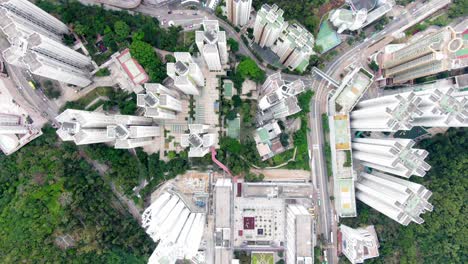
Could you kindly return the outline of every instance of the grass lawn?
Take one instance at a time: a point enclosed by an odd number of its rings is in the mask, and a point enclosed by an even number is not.
[[[113,89],[112,87],[99,87],[95,89],[87,94],[83,97],[76,101],[83,105],[86,106],[99,96],[106,96],[110,94]]]
[[[252,264],[274,264],[274,257],[273,253],[269,253],[263,252],[261,253],[257,252],[252,254],[251,256]]]

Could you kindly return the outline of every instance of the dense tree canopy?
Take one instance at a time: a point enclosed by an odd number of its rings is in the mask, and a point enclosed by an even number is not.
[[[237,67],[236,72],[237,73],[239,73],[242,78],[249,78],[253,80],[258,83],[261,83],[265,81],[265,72],[261,69],[258,66],[254,60],[250,58],[246,57],[244,57],[241,61]]]
[[[164,65],[161,60],[157,55],[153,48],[149,43],[139,40],[134,40],[130,47],[130,52],[133,57],[142,65],[147,72],[150,77],[151,81],[159,83],[163,81],[166,76],[166,70]]]
[[[71,143],[58,143],[54,129],[49,127],[44,129],[44,135],[30,143],[11,156],[0,155],[0,258],[2,263],[146,263],[155,245],[133,218],[127,214],[104,181],[81,156],[76,147]],[[68,250],[63,238],[68,236],[70,244]]]

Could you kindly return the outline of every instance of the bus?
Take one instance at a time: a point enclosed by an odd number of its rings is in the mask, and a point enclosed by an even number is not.
[[[36,89],[36,88],[35,84],[31,81],[28,81],[29,86],[34,90]]]

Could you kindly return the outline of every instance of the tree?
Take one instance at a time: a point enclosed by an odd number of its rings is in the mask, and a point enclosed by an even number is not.
[[[368,65],[370,69],[374,71],[375,72],[379,71],[379,66],[376,62],[375,60],[372,60],[370,64]]]
[[[315,44],[317,45],[314,45],[313,49],[316,53],[321,54],[323,51],[323,47],[321,45]]]
[[[55,99],[59,98],[61,96],[61,92],[59,88],[57,88],[51,80],[46,80],[44,83],[44,93],[48,98]]]
[[[133,58],[135,58],[144,68],[147,72],[153,82],[162,82],[166,76],[166,73],[164,65],[156,54],[152,46],[144,41],[134,40],[130,46],[130,52]]]
[[[115,34],[116,34],[119,40],[123,40],[129,36],[130,32],[130,27],[123,21],[120,20],[115,22],[114,27]]]
[[[288,134],[283,132],[283,133],[280,134],[279,139],[280,137],[280,142],[283,147],[287,147],[289,144],[289,136]]]
[[[236,107],[236,108],[241,106],[242,104],[242,100],[239,95],[234,95],[233,97],[232,95],[233,106]]]
[[[234,120],[237,116],[237,112],[234,110],[229,110],[227,114],[226,115],[226,119],[230,120]]]
[[[314,54],[315,55],[311,55],[309,59],[309,65],[313,67],[318,67],[322,62],[322,60],[318,55]]]
[[[264,81],[266,77],[265,76],[265,72],[259,68],[255,61],[249,58],[245,57],[241,60],[241,61],[237,67],[236,72],[240,72],[239,73],[242,77],[243,78],[249,78],[253,80],[258,83],[260,83]]]
[[[231,138],[227,137],[223,137],[220,139],[220,143],[221,149],[224,149],[234,154],[240,154],[242,147],[238,140]]]
[[[232,38],[229,38],[227,42],[228,46],[229,45],[232,52],[235,53],[238,51],[239,51],[239,43]]]
[[[132,41],[136,41],[138,40],[142,41],[144,39],[145,33],[141,30],[137,30],[139,31],[134,32],[132,36]]]
[[[170,54],[168,54],[164,56],[166,63],[173,62],[173,63],[177,61],[176,60],[174,56]]]
[[[110,75],[110,72],[108,68],[102,68],[98,70],[95,74],[95,76],[99,77],[108,76]]]
[[[78,22],[74,24],[73,31],[77,34],[82,36],[87,34],[86,33],[90,30],[89,29],[87,26],[83,25]]]

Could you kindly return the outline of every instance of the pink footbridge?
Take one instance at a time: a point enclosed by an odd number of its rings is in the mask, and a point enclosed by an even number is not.
[[[211,147],[211,153],[212,161],[217,165],[230,176],[233,177],[232,173],[230,172],[229,168],[228,168],[222,163],[218,160],[217,161],[216,155],[217,153],[214,147]],[[234,177],[234,182],[235,182],[237,177]]]

